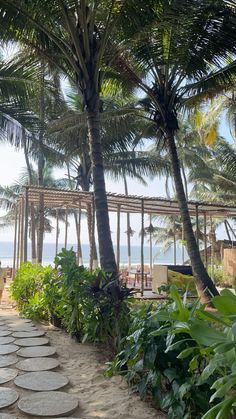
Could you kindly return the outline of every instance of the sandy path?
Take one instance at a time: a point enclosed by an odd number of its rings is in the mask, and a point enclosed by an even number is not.
[[[149,405],[139,399],[138,395],[131,394],[126,383],[120,376],[116,376],[109,379],[104,377],[106,354],[100,349],[90,344],[81,344],[76,342],[72,339],[63,331],[50,326],[37,325],[37,328],[45,330],[51,346],[55,346],[57,350],[55,357],[59,360],[60,366],[54,370],[59,372],[68,377],[70,381],[68,385],[60,390],[78,396],[79,408],[69,417],[83,419],[138,419],[165,418],[165,415],[157,411]],[[8,408],[1,409],[0,413],[7,413],[13,415],[18,419],[29,418],[26,414],[20,413],[16,403]],[[14,388],[19,394],[19,398],[34,392],[16,387],[12,380],[2,386]],[[0,316],[10,314],[15,314],[14,310],[0,310]],[[22,374],[23,371],[18,370],[18,374]],[[19,361],[25,359],[19,357]],[[14,364],[9,368],[15,368]]]
[[[109,419],[137,419],[164,418],[165,416],[158,412],[146,403],[140,400],[138,396],[130,393],[126,383],[120,376],[116,376],[109,379],[105,378],[103,374],[106,368],[104,361],[105,357],[94,345],[77,343],[61,330],[48,330],[47,334],[50,338],[51,345],[56,346],[61,366],[61,372],[70,379],[70,386],[67,392],[78,394],[79,404],[78,414],[71,416],[83,419],[92,419],[96,418]]]

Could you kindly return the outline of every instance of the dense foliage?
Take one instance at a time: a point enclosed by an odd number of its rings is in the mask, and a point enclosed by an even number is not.
[[[198,303],[190,304],[186,300],[182,301],[174,285],[171,289],[171,301],[160,305],[155,308],[150,305],[134,309],[132,322],[128,336],[123,341],[123,348],[110,365],[108,375],[120,371],[125,374],[128,381],[135,391],[139,391],[141,397],[152,396],[156,406],[168,412],[168,418],[182,418],[227,419],[235,416],[236,394],[236,376],[235,372],[236,360],[236,335],[235,330],[236,296],[227,290],[223,291],[221,296],[213,297],[213,303],[218,312],[208,312]]]
[[[90,272],[86,267],[76,265],[76,256],[73,250],[67,250],[63,249],[55,259],[56,268],[54,270],[51,266],[44,267],[27,262],[22,264],[16,275],[16,277],[12,284],[12,295],[16,302],[21,313],[28,317],[33,318],[44,319],[50,317],[53,322],[58,321],[69,332],[80,340],[98,341],[108,343],[117,350],[120,348],[120,341],[127,334],[130,320],[129,307],[127,301],[131,291],[121,285],[118,280],[114,279],[100,269]]]

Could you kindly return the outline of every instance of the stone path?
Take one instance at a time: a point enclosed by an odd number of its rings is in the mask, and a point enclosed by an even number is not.
[[[0,344],[0,376],[4,377],[4,369],[13,370],[17,377],[0,385],[0,419],[22,419],[42,417],[55,418],[64,417],[64,419],[166,419],[165,415],[152,407],[147,402],[141,401],[138,395],[130,393],[128,386],[121,376],[115,376],[108,380],[104,375],[108,355],[106,350],[101,346],[77,343],[65,332],[52,326],[40,325],[35,325],[27,319],[20,318],[14,310],[14,305],[10,299],[6,288],[0,310],[0,338],[10,337],[15,339],[10,343]],[[70,382],[58,390],[46,391],[35,391],[26,389],[16,385],[15,380],[28,373],[43,372],[56,372],[62,376],[61,383]],[[36,346],[21,346],[20,339],[24,339],[23,344],[26,338],[44,338],[48,339],[47,345],[44,341],[32,341],[38,343]],[[10,341],[4,339],[3,342]],[[43,347],[39,343],[44,343]]]
[[[0,312],[0,419],[11,419],[31,417],[59,417],[72,414],[78,407],[78,396],[72,394],[68,394],[69,384],[69,380],[65,375],[61,374],[59,362],[56,358],[49,358],[49,356],[56,354],[56,348],[50,346],[50,342],[45,336],[45,331],[37,329],[34,324],[27,319],[21,318],[11,311],[9,312],[4,310]]]

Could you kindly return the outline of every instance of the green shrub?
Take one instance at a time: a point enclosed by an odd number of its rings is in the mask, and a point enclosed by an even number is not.
[[[157,407],[165,410],[168,414],[168,418],[182,418],[227,419],[235,417],[236,393],[236,322],[236,297],[227,290],[223,291],[221,296],[213,298],[213,303],[218,311],[217,315],[206,311],[199,303],[189,304],[185,297],[182,301],[176,287],[172,286],[170,290],[172,301],[159,305],[158,309],[153,309],[152,305],[142,307],[134,311],[129,334],[123,341],[123,348],[110,365],[108,375],[118,371],[124,373],[130,385],[144,397],[151,394]]]
[[[82,266],[77,266],[76,261],[76,256],[72,249],[68,250],[62,249],[62,252],[57,255],[55,262],[58,269],[60,283],[63,303],[60,307],[60,311],[62,316],[62,320],[68,331],[80,339],[85,340],[108,342],[115,348],[119,348],[121,338],[126,335],[129,325],[129,307],[127,302],[130,292],[127,288],[120,284],[118,280],[112,280],[108,274],[98,269],[91,273],[88,269]]]
[[[21,264],[11,285],[11,294],[12,298],[16,301],[19,311],[24,315],[31,318],[45,319],[47,316],[47,310],[44,304],[43,297],[43,287],[44,275],[52,273],[52,267],[48,266],[44,267],[40,265],[35,265],[30,262],[26,262]]]

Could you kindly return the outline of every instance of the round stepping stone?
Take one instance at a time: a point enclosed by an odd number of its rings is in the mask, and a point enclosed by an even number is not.
[[[40,337],[45,335],[45,332],[43,331],[37,330],[33,330],[35,331],[23,332],[25,331],[21,332],[16,332],[12,333],[12,336],[16,338],[27,338]]]
[[[0,326],[0,331],[9,331],[9,326],[8,328],[5,324],[5,326]]]
[[[47,345],[49,342],[50,341],[46,338],[42,338],[38,337],[40,338],[33,338],[17,339],[15,340],[15,344],[21,346],[36,346]]]
[[[26,323],[31,323],[33,322],[29,319],[22,317],[19,318],[20,321],[24,321]]]
[[[17,363],[16,367],[24,371],[44,371],[53,369],[59,366],[59,362],[57,359],[51,358],[42,358],[38,357],[40,358],[33,358],[24,360]]]
[[[27,414],[37,417],[51,417],[64,416],[71,413],[78,407],[78,403],[77,399],[73,395],[61,392],[55,392],[43,392],[30,395],[24,397],[18,402],[18,406],[19,410]]]
[[[12,326],[9,325],[8,329],[12,330],[12,332],[18,332],[16,331],[22,332],[24,331],[29,332],[37,330],[35,327],[31,327],[26,325]]]
[[[5,355],[15,352],[19,349],[19,346],[18,346],[14,344],[6,344],[4,345],[0,345],[0,355]]]
[[[4,330],[0,329],[0,337],[2,337],[9,336],[12,332],[8,330]]]
[[[0,321],[0,326],[4,326],[5,324],[5,322]]]
[[[10,414],[0,413],[0,419],[17,419],[17,417],[16,416],[8,415]]]
[[[47,346],[34,346],[36,347],[21,348],[17,353],[18,356],[29,358],[41,357],[45,357],[50,356],[56,353],[56,349],[55,347]]]
[[[18,361],[18,359],[16,355],[3,355],[1,356],[0,357],[0,368],[5,367],[7,367],[14,364]]]
[[[67,385],[69,381],[68,378],[59,373],[55,372],[47,371],[40,372],[32,372],[23,374],[15,378],[14,383],[18,386],[29,390],[38,391],[50,391],[59,389]]]
[[[0,345],[3,345],[11,343],[15,341],[15,338],[14,338],[10,336],[6,336],[4,337],[0,337]]]
[[[17,375],[18,374],[17,370],[9,368],[1,368],[0,371],[0,384],[3,384],[9,381],[14,379]],[[0,391],[1,393],[1,388]]]
[[[1,387],[0,396],[0,408],[8,407],[9,406],[16,402],[19,396],[17,392],[14,390],[10,388],[6,387]]]

